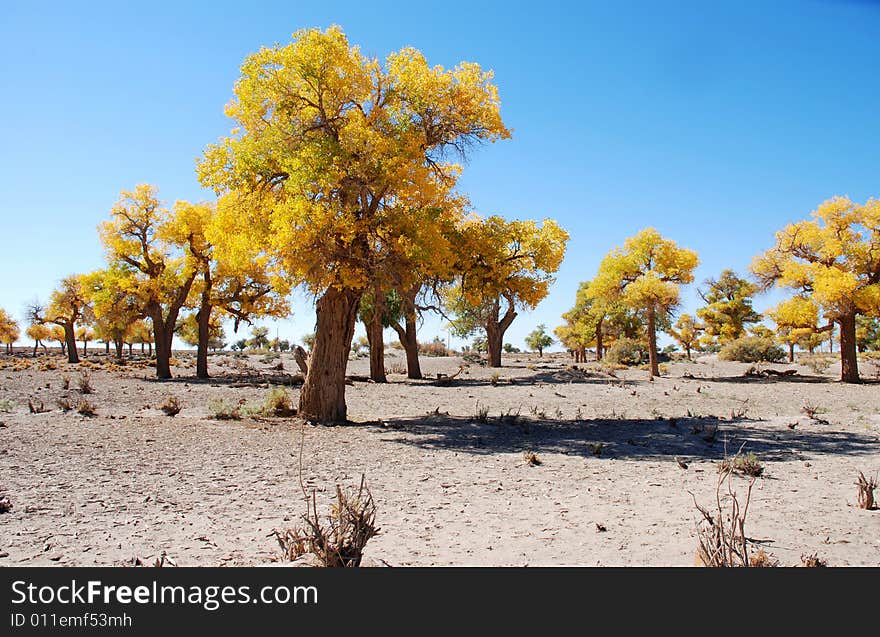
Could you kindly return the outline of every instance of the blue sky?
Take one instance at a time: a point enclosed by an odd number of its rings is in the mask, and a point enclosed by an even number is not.
[[[121,191],[142,182],[157,184],[165,200],[211,198],[195,179],[194,164],[205,145],[228,133],[231,123],[222,115],[243,58],[261,46],[287,42],[295,29],[339,24],[365,52],[381,57],[408,44],[421,49],[432,64],[452,65],[466,59],[495,70],[505,122],[514,129],[513,139],[475,151],[460,182],[479,212],[517,218],[555,217],[571,234],[568,253],[550,295],[535,312],[517,318],[505,339],[521,347],[524,336],[539,322],[554,327],[571,304],[579,281],[592,277],[604,253],[649,224],[700,254],[699,282],[727,267],[744,272],[754,254],[770,246],[775,230],[810,213],[823,200],[839,193],[860,201],[880,195],[880,116],[880,2],[803,0],[798,2],[564,2],[516,3],[261,2],[257,8],[243,2],[17,3],[5,7],[0,29],[0,276],[0,306],[18,315],[34,296],[46,299],[60,277],[101,267],[103,258],[96,230]],[[299,294],[293,318],[268,325],[292,340],[312,330],[314,318],[305,295]],[[684,311],[694,311],[698,300],[693,285],[684,293]],[[440,320],[428,320],[421,335],[425,340],[440,332]],[[780,298],[769,294],[758,299],[759,309]]]

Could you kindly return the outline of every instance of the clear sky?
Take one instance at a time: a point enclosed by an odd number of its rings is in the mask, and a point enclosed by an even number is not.
[[[18,316],[35,295],[45,300],[60,277],[101,267],[103,258],[96,230],[121,191],[142,182],[157,184],[165,200],[211,198],[195,179],[194,164],[205,145],[228,133],[231,124],[222,113],[244,57],[261,46],[288,42],[295,29],[339,24],[365,52],[381,57],[408,44],[422,50],[432,64],[452,65],[469,59],[495,71],[505,122],[514,129],[513,139],[476,150],[460,182],[480,214],[502,214],[510,218],[556,218],[571,234],[568,253],[550,295],[535,312],[518,317],[505,338],[516,346],[538,322],[554,327],[572,303],[579,281],[592,277],[604,253],[649,224],[700,254],[699,282],[727,267],[744,272],[754,254],[770,246],[775,230],[810,213],[823,200],[838,193],[860,201],[880,195],[880,2],[841,0],[782,2],[378,2],[178,2],[7,2],[0,25],[0,305]],[[294,318],[267,325],[291,340],[313,330],[314,316],[304,295],[299,294]],[[698,307],[694,285],[684,294],[686,312]],[[440,334],[440,320],[427,321],[421,338]],[[771,294],[757,300],[759,309],[778,298]]]

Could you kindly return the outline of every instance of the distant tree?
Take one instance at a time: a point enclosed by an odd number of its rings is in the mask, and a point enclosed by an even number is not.
[[[314,347],[315,343],[315,333],[309,333],[302,336],[301,340],[307,351],[312,351]],[[364,337],[363,341],[367,340]]]
[[[129,286],[129,281],[132,274],[121,264],[104,269],[95,271],[83,277],[83,286],[94,315],[92,325],[96,338],[105,343],[108,352],[110,343],[114,345],[117,358],[122,359],[124,342],[131,337],[131,331],[143,323],[144,310],[140,298]]]
[[[252,349],[264,349],[268,344],[269,340],[268,338],[269,328],[264,326],[254,326],[251,331],[251,337],[247,342],[248,347]]]
[[[682,314],[675,324],[674,329],[671,330],[671,334],[681,345],[685,350],[688,360],[691,360],[691,354],[693,347],[698,343],[700,328],[690,314]]]
[[[51,339],[58,343],[61,350],[62,355],[66,354],[67,343],[66,340],[66,336],[64,328],[58,325],[50,326],[51,335]]]
[[[520,349],[514,346],[510,343],[505,343],[503,347],[503,351],[506,353],[520,353],[521,351]]]
[[[722,272],[718,279],[708,279],[705,283],[705,288],[698,291],[706,306],[699,308],[696,313],[698,319],[702,321],[703,343],[721,346],[744,336],[748,325],[760,321],[761,315],[752,308],[752,297],[758,289],[756,285],[736,275],[734,271],[727,269]]]
[[[83,356],[86,356],[88,343],[94,339],[95,337],[94,331],[88,326],[82,326],[77,329],[76,336],[77,340],[83,343]]]
[[[240,339],[234,343],[233,348],[243,352],[247,349],[247,340],[245,339]]]
[[[644,312],[647,329],[647,338],[650,378],[659,375],[656,334],[659,320],[664,319],[668,321],[669,312],[679,304],[679,286],[693,281],[693,272],[698,263],[698,257],[694,251],[678,247],[675,242],[664,238],[653,228],[649,228],[626,240],[622,249],[615,249],[603,259],[597,276],[593,283],[596,297],[609,302],[619,301],[633,310]]]
[[[782,302],[767,312],[768,317],[776,324],[776,337],[778,341],[788,347],[788,356],[789,362],[794,363],[794,349],[796,345],[806,346],[805,348],[812,351],[814,338],[819,328],[819,309],[808,296],[799,295]],[[754,335],[768,337],[768,334],[752,330]],[[769,337],[773,336],[772,332],[764,326],[758,326],[770,333]]]
[[[26,334],[34,343],[33,357],[36,357],[38,347],[42,346],[45,352],[46,350],[45,341],[49,340],[52,336],[52,332],[47,326],[40,323],[32,323],[26,330]]]
[[[18,322],[8,313],[4,309],[0,308],[0,343],[5,344],[7,353],[11,354],[13,350],[13,344],[20,338],[20,330]]]
[[[282,339],[279,343],[279,348],[281,352],[285,352],[289,351],[291,346],[290,341],[286,339]]]
[[[539,353],[539,357],[543,357],[543,350],[548,347],[554,344],[555,340],[546,332],[546,325],[542,324],[539,324],[536,329],[529,333],[525,340],[527,347],[533,351],[537,351]]]
[[[859,316],[857,320],[856,337],[857,346],[859,352],[874,351],[880,350],[880,319],[873,317]]]
[[[79,359],[76,344],[76,331],[77,323],[82,320],[89,322],[93,316],[83,277],[78,275],[67,277],[61,281],[58,288],[52,293],[48,309],[35,301],[29,308],[31,322],[52,323],[63,330],[63,339],[62,354],[66,350],[69,363],[78,363]]]
[[[788,225],[776,234],[776,245],[753,261],[752,269],[765,289],[775,286],[789,289],[814,303],[829,324],[818,329],[829,332],[836,323],[840,330],[841,382],[859,382],[856,333],[858,316],[880,316],[880,227],[880,200],[870,200],[862,206],[845,197],[836,197],[823,202],[812,214],[812,219]]]

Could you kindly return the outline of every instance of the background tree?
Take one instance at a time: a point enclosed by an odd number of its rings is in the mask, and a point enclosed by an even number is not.
[[[794,351],[795,345],[809,343],[812,336],[817,333],[819,320],[819,309],[811,299],[805,296],[795,296],[779,304],[767,312],[768,317],[773,320],[777,327],[776,336],[780,343],[787,345],[789,353],[789,363],[795,362]],[[812,351],[812,347],[808,345],[807,349]]]
[[[694,251],[678,247],[675,242],[664,238],[653,228],[649,228],[626,240],[622,249],[615,249],[604,258],[592,286],[599,298],[612,301],[618,300],[632,309],[644,312],[647,331],[650,377],[659,375],[656,340],[658,318],[668,320],[669,312],[679,304],[679,286],[693,281],[693,272],[698,263],[698,257]]]
[[[59,286],[52,294],[47,308],[36,302],[29,307],[30,318],[32,322],[47,323],[52,323],[63,330],[62,343],[63,341],[62,353],[66,351],[69,363],[78,363],[79,359],[76,344],[76,324],[81,320],[91,321],[92,311],[83,282],[83,277],[79,275],[73,275],[67,277],[60,282]]]
[[[685,350],[688,360],[692,359],[691,352],[694,346],[697,344],[702,327],[696,323],[693,316],[685,313],[680,315],[674,326],[674,330],[671,330],[671,334]]]
[[[66,354],[67,347],[66,334],[64,328],[58,325],[51,325],[49,327],[51,334],[51,339],[58,343],[62,355]]]
[[[137,292],[137,286],[132,284],[132,273],[125,268],[117,264],[106,269],[98,270],[84,276],[83,285],[94,315],[92,325],[96,337],[105,343],[108,351],[111,342],[114,346],[117,358],[122,360],[123,352],[123,345],[126,339],[131,337],[132,330],[137,330],[144,326],[142,319],[145,310],[142,303],[142,299]]]
[[[198,264],[187,251],[187,245],[181,242],[170,212],[160,204],[155,187],[141,184],[132,191],[123,191],[119,200],[111,209],[111,219],[100,226],[100,233],[110,267],[126,275],[121,282],[123,290],[135,296],[144,315],[151,319],[156,352],[156,373],[159,378],[171,378],[170,362],[174,332],[181,309],[186,305],[198,270]]]
[[[539,357],[543,357],[543,350],[548,347],[554,344],[555,340],[546,331],[546,325],[542,324],[539,324],[536,329],[529,333],[525,340],[526,345],[533,351],[538,351]]]
[[[83,356],[86,356],[87,352],[87,347],[88,343],[94,340],[95,335],[93,330],[87,326],[82,326],[77,329],[76,335],[76,339],[83,343]]]
[[[316,297],[316,338],[300,400],[300,415],[317,422],[345,422],[345,371],[360,298],[366,290],[386,291],[398,266],[412,254],[432,251],[438,215],[461,213],[446,206],[461,168],[445,160],[451,150],[463,155],[472,144],[510,136],[500,117],[498,95],[491,76],[474,63],[463,63],[451,70],[429,65],[422,54],[410,48],[389,55],[384,63],[363,55],[337,27],[297,32],[291,44],[263,49],[245,59],[227,114],[237,121],[234,135],[207,149],[198,169],[203,184],[221,193],[237,190],[252,194],[256,202],[249,213],[255,233],[268,226],[272,229],[263,242],[280,260],[292,284],[304,284]]]
[[[774,285],[793,290],[812,301],[829,324],[818,329],[828,332],[836,323],[840,328],[841,381],[858,383],[859,377],[856,344],[856,322],[859,315],[880,316],[880,232],[880,201],[870,200],[862,206],[845,197],[836,197],[823,202],[812,214],[812,219],[788,225],[776,234],[776,245],[753,261],[752,269],[765,289]]]
[[[251,331],[251,337],[247,342],[247,346],[252,349],[264,349],[268,344],[269,340],[268,338],[269,328],[264,326],[254,326]]]
[[[706,289],[697,291],[707,305],[697,310],[696,314],[703,326],[703,339],[705,343],[721,346],[745,335],[747,326],[761,320],[761,315],[752,308],[752,297],[759,288],[754,284],[738,276],[730,269],[722,271],[718,279],[708,279],[705,283]]]
[[[13,353],[13,344],[20,338],[20,330],[18,322],[8,313],[4,309],[0,308],[0,343],[5,343],[7,354]]]
[[[873,317],[860,316],[857,318],[856,333],[856,340],[858,351],[863,352],[880,350],[880,319]]]
[[[46,350],[44,342],[50,339],[52,335],[49,327],[41,323],[31,323],[26,330],[26,334],[30,339],[34,341],[33,357],[36,357],[38,347],[42,346],[45,352]]]
[[[462,232],[465,247],[462,248],[461,276],[458,284],[450,288],[446,294],[446,305],[455,317],[451,325],[458,336],[468,336],[479,330],[485,333],[489,366],[500,367],[504,334],[521,309],[533,309],[545,298],[554,279],[553,275],[561,265],[569,235],[553,219],[545,219],[541,225],[533,221],[508,221],[496,215],[485,220],[471,219],[464,224]]]

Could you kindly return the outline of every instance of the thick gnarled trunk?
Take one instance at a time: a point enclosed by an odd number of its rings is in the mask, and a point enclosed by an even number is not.
[[[496,300],[493,305],[491,310],[485,327],[486,331],[489,366],[497,368],[502,366],[501,358],[503,345],[504,334],[517,315],[512,304],[509,306],[503,318],[499,320],[500,312],[500,301]]]
[[[840,328],[841,381],[848,383],[858,383],[860,379],[859,375],[856,342],[856,318],[855,313],[842,317],[838,320]]]
[[[69,363],[79,363],[79,359],[75,336],[75,330],[74,326],[71,322],[70,324],[64,324],[63,326],[65,334],[66,347]]]
[[[208,346],[210,335],[210,320],[212,309],[211,301],[212,283],[212,279],[209,266],[204,266],[204,270],[203,275],[204,285],[201,296],[200,306],[196,316],[198,326],[197,359],[196,374],[198,378],[203,379],[209,378],[208,366]]]
[[[314,346],[310,355],[309,368],[300,396],[299,413],[306,420],[327,424],[344,423],[347,418],[345,399],[345,373],[357,316],[357,311],[361,293],[350,289],[339,289],[330,287],[316,303],[316,329]]]
[[[404,295],[403,303],[404,325],[394,324],[393,326],[405,351],[407,363],[407,376],[411,379],[422,379],[419,357],[419,347],[417,337],[417,321],[415,299],[420,287],[417,286]]]

